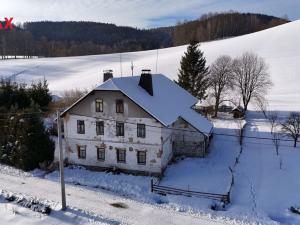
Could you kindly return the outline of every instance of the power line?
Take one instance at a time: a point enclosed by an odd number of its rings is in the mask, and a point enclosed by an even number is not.
[[[161,127],[153,125],[145,124],[145,126],[155,128],[172,130],[189,132],[192,133],[200,133],[197,131],[189,130],[181,128],[163,127]],[[118,122],[123,122],[124,124],[128,124],[137,125],[138,123],[126,121],[122,121],[114,119],[107,118],[101,117],[92,117],[92,118],[109,121]],[[245,138],[254,139],[265,140],[269,140],[273,141],[275,139],[271,138],[254,136],[248,136],[244,135],[241,137]],[[230,137],[236,137],[240,138],[240,136],[239,135],[229,134],[220,133],[212,132],[213,135],[223,136]],[[291,140],[283,139],[279,139],[277,140],[290,142],[294,140]],[[201,132],[204,134],[210,135],[210,134],[206,132]],[[85,115],[74,114],[73,115],[83,116]]]
[[[43,112],[30,112],[26,113],[22,112],[24,113],[0,113],[0,116],[5,116],[5,115],[9,116],[18,115],[16,116],[21,115],[26,115],[41,114],[46,114]]]
[[[193,133],[200,133],[202,132],[192,130],[186,130],[188,129],[169,127],[157,126],[153,125],[145,124],[146,127],[156,128],[163,129],[178,131],[181,131]],[[137,125],[138,123],[128,121],[124,121],[113,119],[101,117],[93,117],[91,118],[98,119],[108,121],[118,122],[122,122],[125,124]],[[39,112],[31,112],[29,113],[0,113],[0,115],[6,115],[10,116],[17,115],[46,114],[47,113]],[[251,136],[243,135],[242,137],[244,138],[260,140],[267,140],[274,141],[274,138],[262,137],[255,136]],[[238,135],[233,134],[229,134],[213,132],[211,134],[219,136],[234,137],[240,138],[240,136]],[[288,142],[292,142],[294,140],[282,139],[277,138],[277,140],[282,141]],[[208,135],[210,135],[210,133],[204,132],[201,133]],[[84,116],[86,115],[72,114],[75,115],[80,116]],[[7,119],[3,119],[1,118],[0,120],[9,120],[9,118]],[[27,118],[22,118],[25,119]]]

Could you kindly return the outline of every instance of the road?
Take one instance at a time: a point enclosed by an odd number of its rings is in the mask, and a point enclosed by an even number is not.
[[[169,225],[178,225],[187,224],[191,225],[195,224],[216,225],[231,224],[230,220],[215,219],[217,220],[211,219],[204,215],[193,214],[178,212],[174,210],[161,207],[149,204],[142,203],[114,195],[110,193],[100,191],[96,191],[82,187],[70,185],[66,185],[67,201],[67,205],[96,214],[105,218],[107,222],[111,220],[111,224],[150,225],[164,224]],[[0,189],[31,196],[37,198],[55,202],[60,202],[60,187],[59,183],[35,177],[23,177],[0,173]],[[112,203],[124,203],[128,208],[117,208],[110,205]],[[236,220],[233,224],[237,224]]]

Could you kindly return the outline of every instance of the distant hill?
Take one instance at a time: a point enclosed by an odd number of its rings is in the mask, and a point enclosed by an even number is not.
[[[34,22],[27,22],[19,26],[15,26],[14,31],[6,31],[0,32],[0,54],[4,59],[7,56],[23,56],[27,57],[38,56],[46,57],[67,56],[74,56],[123,52],[147,50],[169,47],[185,44],[191,40],[206,41],[241,35],[258,31],[279,25],[289,22],[288,20],[265,15],[245,13],[229,12],[231,13],[211,14],[207,14],[203,16],[198,20],[180,23],[175,26],[152,29],[139,29],[130,27],[118,26],[113,24],[90,22],[52,22],[48,21]]]
[[[247,13],[230,12],[226,13],[212,13],[203,15],[199,20],[190,21],[179,23],[175,26],[166,27],[155,29],[155,31],[162,31],[170,35],[171,35],[173,44],[175,46],[186,44],[191,40],[195,40],[200,42],[214,40],[243,35],[259,31],[290,22],[288,19],[279,18],[277,17],[259,14]]]
[[[24,30],[25,30],[31,33],[35,41],[46,39],[49,41],[55,42],[59,45],[63,45],[66,49],[65,55],[66,54],[74,55],[78,51],[80,55],[84,54],[84,49],[92,54],[101,53],[121,52],[135,50],[144,50],[153,49],[172,46],[172,42],[169,34],[160,31],[144,30],[130,27],[118,26],[113,24],[90,22],[52,22],[46,21],[44,22],[28,22],[24,24]]]

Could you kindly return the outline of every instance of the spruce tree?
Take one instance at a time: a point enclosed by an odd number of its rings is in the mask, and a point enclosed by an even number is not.
[[[199,48],[199,44],[195,41],[191,41],[191,42],[187,48],[187,50],[182,58],[180,63],[181,67],[179,70],[178,79],[177,83],[191,94],[200,100],[205,99],[206,97],[206,91],[209,85],[209,80],[208,76],[209,72],[209,68],[206,65],[206,60],[202,52]]]
[[[45,162],[52,162],[54,157],[55,144],[51,139],[49,135],[45,130],[41,114],[37,113],[38,107],[33,105],[30,107],[23,111],[18,110],[17,115],[16,112],[9,113],[5,116],[6,120],[0,122],[0,125],[3,125],[4,128],[0,130],[0,145],[0,162],[6,164],[22,169],[26,171],[34,169],[39,167],[39,163]]]
[[[30,98],[34,101],[34,103],[38,104],[43,111],[47,111],[49,103],[51,102],[52,98],[49,92],[49,90],[47,80],[44,79],[44,81],[39,81],[36,83],[32,83],[30,88],[29,89],[29,94]]]
[[[46,106],[47,101],[41,101],[37,103],[33,98],[30,98],[31,90],[24,85],[10,82],[11,81],[1,81],[0,85],[0,163],[6,164],[25,170],[30,170],[39,167],[39,163],[46,162],[52,162],[54,157],[55,144],[54,144],[44,126],[42,114],[45,114],[41,111],[42,106]],[[45,85],[39,85],[43,88],[37,88],[35,93],[40,92],[46,96],[50,96],[49,92],[46,90]]]

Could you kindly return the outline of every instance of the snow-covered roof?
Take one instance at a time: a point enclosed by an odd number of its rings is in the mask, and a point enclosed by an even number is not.
[[[153,96],[149,95],[148,92],[138,85],[140,76],[122,77],[110,79],[94,89],[95,90],[107,90],[120,91],[132,100],[164,125],[166,126],[170,125],[180,117],[185,120],[202,133],[209,135],[212,130],[213,126],[211,122],[201,115],[193,110],[191,107],[196,104],[198,100],[174,82],[163,75],[159,74],[152,75],[153,91]]]

